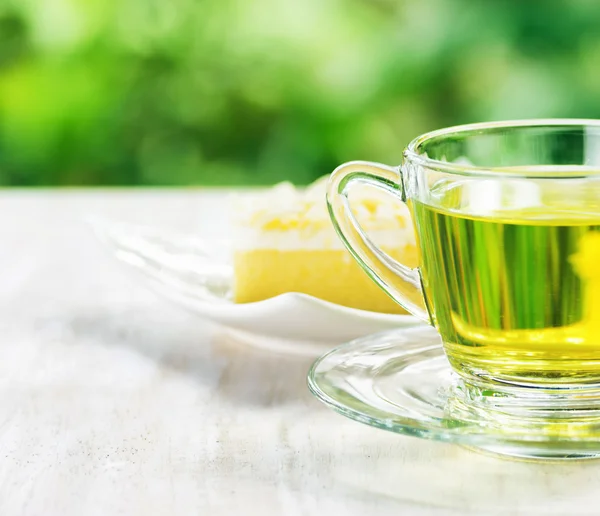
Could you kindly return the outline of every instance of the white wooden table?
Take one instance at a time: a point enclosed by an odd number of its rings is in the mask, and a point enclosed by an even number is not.
[[[305,374],[314,356],[268,352],[238,343],[225,332],[160,300],[119,267],[90,234],[81,219],[88,213],[99,213],[134,222],[140,221],[214,232],[206,216],[223,210],[223,192],[177,191],[74,191],[1,191],[0,262],[3,273],[0,288],[0,514],[58,516],[133,515],[371,515],[505,514],[542,515],[600,514],[600,463],[534,464],[501,460],[467,451],[459,447],[393,435],[346,420],[321,406],[306,390]]]

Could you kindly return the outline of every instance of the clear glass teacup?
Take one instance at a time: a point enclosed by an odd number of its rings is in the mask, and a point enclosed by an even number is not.
[[[349,162],[337,168],[329,181],[328,202],[331,218],[344,243],[366,272],[407,311],[437,327],[452,369],[470,380],[499,382],[507,385],[567,389],[585,386],[600,386],[600,121],[555,119],[500,122],[459,126],[425,134],[410,143],[398,168],[370,162]],[[420,258],[419,268],[411,269],[389,257],[373,244],[354,219],[348,195],[353,186],[362,183],[383,189],[407,204],[412,215]]]

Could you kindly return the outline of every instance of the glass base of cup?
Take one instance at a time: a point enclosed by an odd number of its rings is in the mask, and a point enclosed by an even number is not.
[[[484,447],[488,452],[508,454],[524,458],[595,458],[600,456],[600,442],[597,450],[564,449],[565,442],[574,443],[580,440],[585,441],[600,437],[600,385],[592,385],[549,388],[522,386],[486,379],[457,376],[448,388],[446,403],[444,410],[447,417],[453,420],[470,421],[485,427],[487,431],[507,435],[531,435],[532,440],[541,439],[541,446],[537,447],[530,442],[525,453],[518,447],[511,451],[504,445],[497,447],[492,445]]]
[[[451,365],[468,383],[489,385],[493,384],[502,390],[503,386],[510,391],[510,387],[540,389],[545,391],[557,393],[561,391],[600,391],[600,358],[597,346],[580,349],[573,345],[567,353],[562,349],[545,349],[537,350],[526,345],[501,348],[486,345],[474,346],[444,342],[444,349]]]
[[[584,459],[600,457],[600,384],[561,385],[557,388],[515,385],[477,375],[458,376],[451,368],[442,348],[439,334],[430,326],[418,326],[362,338],[335,349],[318,360],[309,373],[309,388],[319,399],[343,415],[372,426],[402,434],[454,443],[498,455],[530,460],[542,459],[547,460]]]

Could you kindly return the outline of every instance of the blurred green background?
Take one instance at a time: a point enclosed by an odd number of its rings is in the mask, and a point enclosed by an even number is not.
[[[0,185],[197,185],[266,184],[285,179],[305,184],[346,160],[361,159],[398,163],[403,145],[422,132],[457,123],[527,117],[600,117],[600,3],[596,0],[416,0],[0,0]]]

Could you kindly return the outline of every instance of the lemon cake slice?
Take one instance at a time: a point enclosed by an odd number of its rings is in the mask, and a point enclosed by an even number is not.
[[[334,230],[326,207],[325,194],[327,179],[326,175],[305,189],[298,189],[289,183],[281,183],[261,193],[238,199],[235,206],[234,295],[236,303],[260,301],[286,292],[301,292],[345,306],[386,313],[405,313],[402,308],[384,293],[361,269],[344,247]],[[368,187],[357,187],[351,194],[351,205],[359,222],[375,243],[393,257],[410,266],[416,266],[417,256],[413,230],[408,211],[401,203],[388,195]]]

